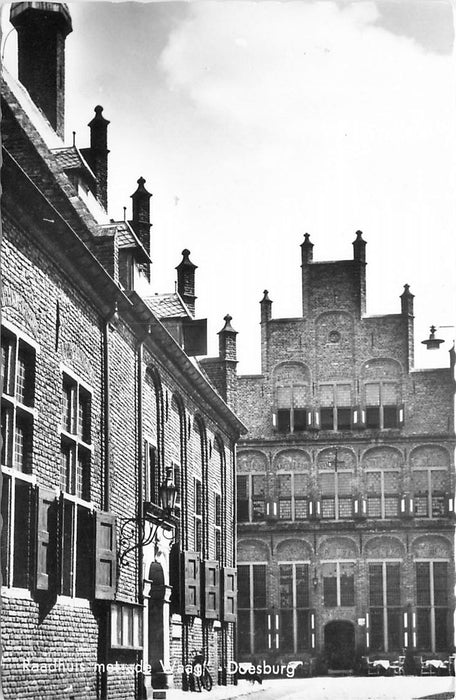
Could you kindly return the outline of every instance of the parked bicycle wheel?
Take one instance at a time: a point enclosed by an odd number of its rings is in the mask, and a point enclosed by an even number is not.
[[[201,679],[203,688],[207,691],[211,691],[213,685],[213,681],[211,676],[207,669],[206,669]]]

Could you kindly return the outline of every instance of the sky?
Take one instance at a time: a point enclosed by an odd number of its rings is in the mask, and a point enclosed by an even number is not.
[[[367,244],[367,314],[399,313],[403,284],[408,283],[415,296],[416,366],[448,366],[448,350],[456,333],[455,328],[441,328],[437,335],[447,341],[438,352],[426,352],[420,341],[427,337],[430,325],[454,325],[456,230],[456,60],[451,0],[368,0],[211,1],[171,2],[69,2],[74,27],[66,42],[66,141],[70,144],[74,130],[78,147],[87,147],[94,106],[101,103],[109,123],[109,215],[117,220],[131,215],[131,196],[141,175],[152,197],[152,291],[172,292],[182,248],[189,248],[196,270],[197,317],[208,317],[209,355],[217,354],[217,335],[228,312],[238,335],[239,373],[260,372],[259,302],[266,288],[273,302],[273,318],[301,315],[300,245],[307,231],[314,245],[314,260],[352,259],[355,231],[361,229]],[[8,6],[2,5],[3,49],[6,68],[15,73],[15,32],[8,36]]]

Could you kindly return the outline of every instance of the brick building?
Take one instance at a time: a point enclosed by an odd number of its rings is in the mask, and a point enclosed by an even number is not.
[[[395,659],[403,649],[446,656],[454,647],[454,381],[455,351],[451,349],[448,369],[417,370],[413,364],[413,295],[405,284],[397,315],[366,316],[366,243],[358,231],[352,260],[313,262],[313,245],[306,233],[302,248],[302,318],[272,318],[272,303],[266,291],[261,302],[261,375],[238,377],[237,411],[250,430],[238,447],[238,655],[240,659],[315,660],[334,669],[353,668],[361,655],[377,653]]]
[[[107,216],[108,123],[98,105],[90,125],[90,147],[83,149],[63,144],[65,37],[72,31],[71,18],[64,3],[13,3],[10,17],[19,34],[19,83],[4,71],[2,82],[2,277],[2,435],[1,478],[2,675],[4,698],[117,698],[154,697],[154,688],[179,687],[186,681],[181,667],[192,659],[193,650],[203,647],[214,682],[227,682],[217,671],[233,658],[235,612],[234,523],[234,445],[244,428],[225,402],[234,351],[229,323],[220,333],[220,355],[204,373],[194,356],[204,354],[205,322],[195,319],[195,268],[186,250],[177,269],[177,293],[157,296],[150,291],[150,196],[141,177],[132,198],[132,221],[112,221]],[[171,497],[175,485],[178,496],[172,513],[163,501],[163,486]],[[212,367],[219,394],[208,379]]]

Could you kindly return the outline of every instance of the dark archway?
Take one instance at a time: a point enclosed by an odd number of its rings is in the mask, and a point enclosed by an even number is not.
[[[353,668],[355,657],[355,634],[354,625],[348,621],[333,621],[326,624],[324,631],[324,645],[328,668],[332,670],[348,670]]]
[[[164,574],[161,564],[157,562],[153,562],[150,567],[149,572],[149,580],[151,581],[150,596],[148,602],[148,618],[149,636],[148,640],[149,654],[149,662],[152,672],[152,683],[153,687],[158,688],[166,687],[166,676],[163,672],[163,667],[162,662],[164,658],[164,637],[163,608],[165,596]]]

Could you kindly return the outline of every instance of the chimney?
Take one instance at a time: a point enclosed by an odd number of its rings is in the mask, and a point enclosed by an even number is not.
[[[264,296],[260,302],[261,314],[261,319],[260,323],[261,327],[261,369],[263,374],[267,373],[268,355],[269,331],[268,324],[272,316],[272,302],[268,295],[268,290],[264,290]]]
[[[108,161],[108,157],[109,151],[107,147],[107,128],[110,122],[102,116],[103,107],[99,105],[94,108],[95,116],[89,123],[90,133],[90,148],[81,150],[85,158],[86,157],[97,179],[96,192],[96,197],[107,211]]]
[[[64,139],[64,100],[65,78],[65,38],[72,30],[71,18],[67,5],[56,2],[19,2],[11,5],[10,21],[18,32],[18,76],[20,81],[28,91],[32,99],[45,115],[52,126],[60,137]]]
[[[132,202],[132,219],[129,223],[149,256],[150,256],[150,230],[151,226],[150,219],[150,200],[152,195],[148,192],[144,186],[145,182],[145,178],[141,177],[137,180],[138,188],[131,196]],[[150,265],[148,263],[145,273],[150,282]]]
[[[363,240],[362,233],[359,229],[356,233],[356,238],[353,244],[354,258],[354,262],[356,266],[355,273],[358,289],[358,300],[360,317],[366,314],[366,241]]]
[[[302,305],[303,317],[307,316],[309,312],[309,301],[310,289],[309,291],[310,280],[308,266],[312,263],[313,257],[313,245],[310,241],[310,237],[307,232],[304,236],[304,241],[301,245],[301,256],[302,262],[301,266],[302,272]]]
[[[410,288],[408,284],[405,284],[403,293],[400,297],[401,303],[401,314],[404,318],[404,322],[406,323],[407,343],[407,370],[413,369],[414,363],[414,296],[410,291]]]
[[[190,252],[187,248],[182,251],[183,258],[179,265],[176,268],[178,274],[177,285],[177,291],[187,306],[193,317],[195,314],[195,302],[197,297],[195,295],[195,270],[198,267],[192,263],[189,258]]]
[[[231,325],[232,318],[229,314],[224,317],[225,324],[222,330],[218,333],[219,337],[219,357],[224,360],[232,361],[236,361],[236,337],[237,333]]]
[[[141,177],[137,180],[138,188],[131,196],[132,202],[132,217],[131,226],[148,254],[150,255],[150,230],[151,226],[150,219],[150,200],[152,195],[148,192],[144,186],[145,182],[145,178]]]

